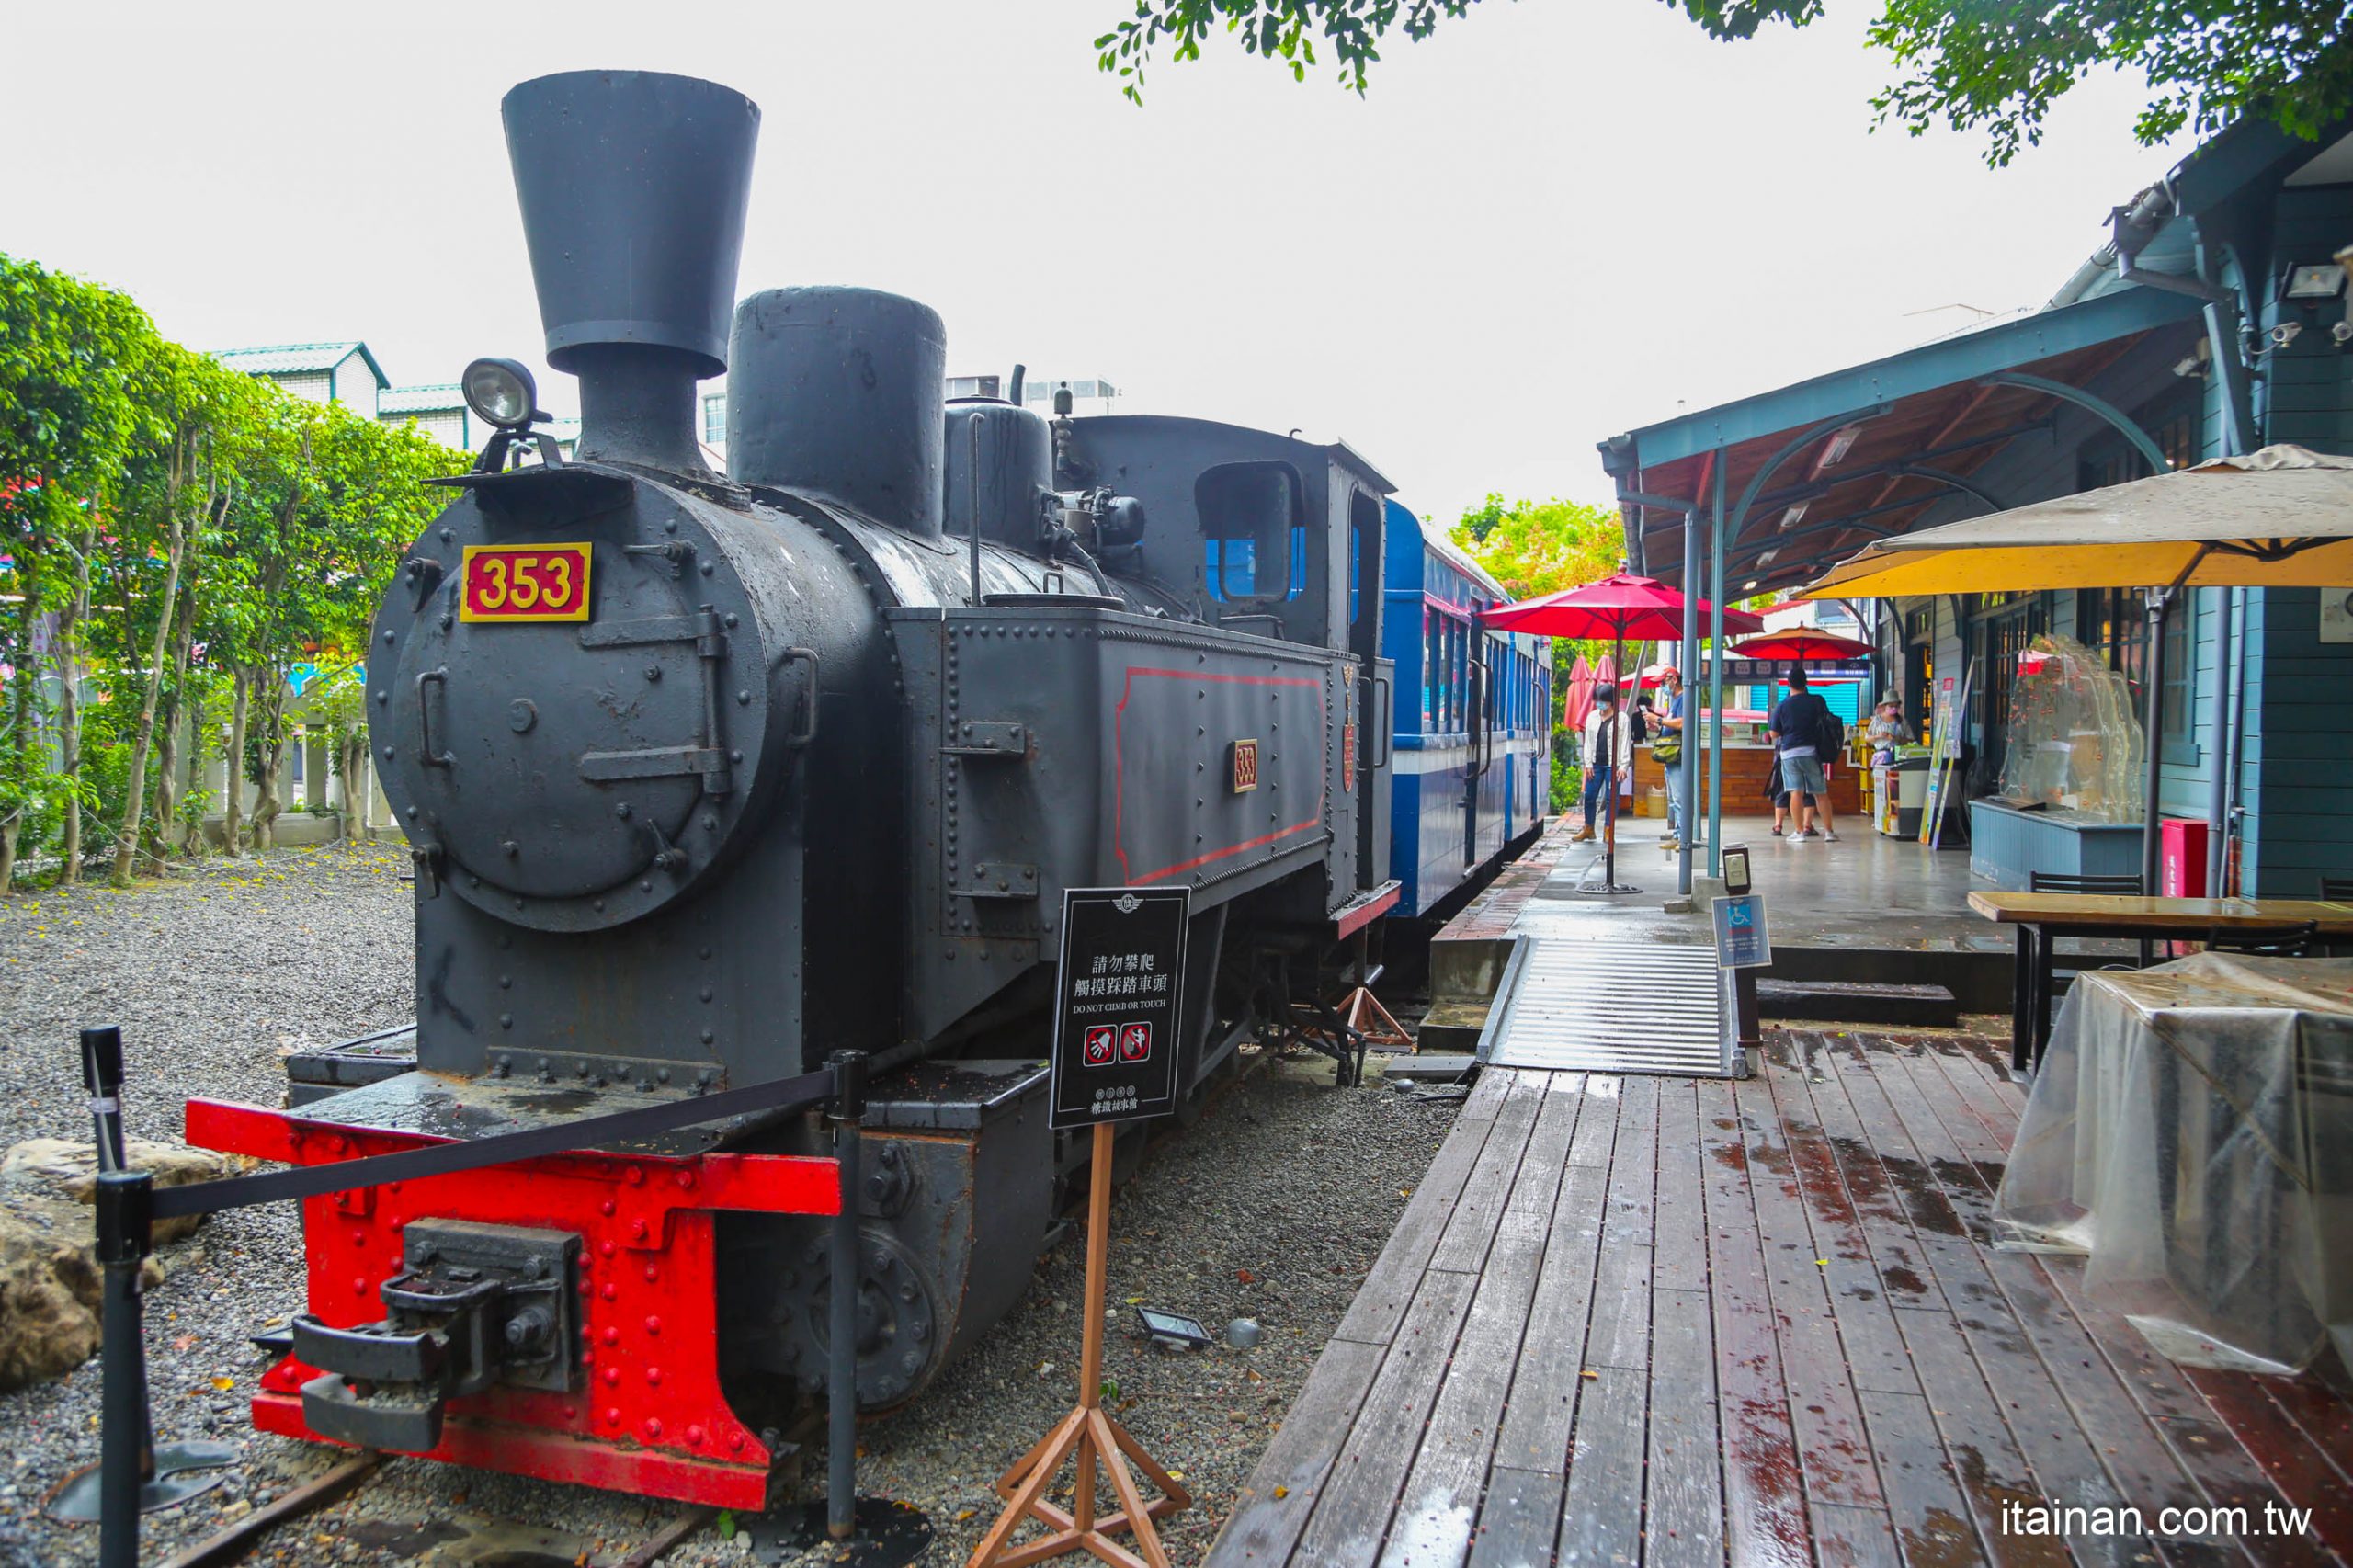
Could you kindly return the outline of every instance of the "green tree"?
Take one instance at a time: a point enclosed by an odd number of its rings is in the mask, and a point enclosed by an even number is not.
[[[2095,71],[2128,67],[2145,75],[2150,96],[2133,128],[2143,143],[2159,141],[2188,126],[2203,135],[2242,117],[2263,118],[2310,139],[2353,108],[2353,50],[2347,47],[2352,11],[2340,0],[2054,0],[2039,7],[1986,0],[1883,0],[1870,40],[1893,57],[1896,79],[1870,101],[1880,121],[1919,134],[1939,123],[1987,133],[1986,160],[1998,167],[2038,141],[2052,104]],[[1095,40],[1102,70],[1118,74],[1130,99],[1140,103],[1146,64],[1164,47],[1174,61],[1195,60],[1212,31],[1226,30],[1248,52],[1279,62],[1300,81],[1325,47],[1343,85],[1363,92],[1381,39],[1393,32],[1416,40],[1468,11],[1475,0],[1135,0],[1134,14]],[[1715,39],[1745,40],[1771,21],[1802,28],[1822,15],[1822,0],[1670,0]]]
[[[79,878],[84,806],[93,800],[82,774],[85,656],[95,560],[105,536],[101,524],[114,506],[137,417],[131,392],[140,368],[156,341],[152,324],[128,297],[0,255],[0,506],[14,611],[0,621],[0,654],[8,665],[7,740],[0,759],[0,873],[10,873],[25,823],[55,810],[65,880]],[[53,669],[54,700],[42,688]]]
[[[251,444],[213,565],[215,583],[209,644],[231,679],[229,756],[233,780],[241,772],[259,787],[251,819],[254,847],[267,847],[281,804],[275,791],[288,738],[289,673],[298,662],[339,671],[362,656],[368,623],[404,552],[443,503],[423,482],[463,471],[467,459],[408,426],[394,429],[329,406],[279,401]],[[232,853],[241,853],[242,790],[233,787],[224,807],[224,839]]]
[[[1481,506],[1467,509],[1449,535],[1517,599],[1533,597],[1602,580],[1620,569],[1624,536],[1620,514],[1613,508],[1563,499],[1508,501],[1491,492]],[[1556,731],[1563,721],[1568,674],[1578,655],[1596,660],[1610,653],[1611,644],[1554,638],[1551,728]],[[1553,812],[1568,811],[1575,797],[1574,748],[1564,756],[1556,744],[1552,792]]]
[[[141,710],[131,727],[125,792],[113,860],[113,881],[127,883],[140,844],[150,796],[149,769],[164,695],[184,679],[194,606],[198,602],[204,533],[222,520],[234,490],[236,460],[265,400],[260,384],[176,345],[158,342],[148,356],[136,402],[142,418],[128,464],[120,515],[125,549],[118,552],[122,612],[120,668],[141,684]],[[158,824],[171,821],[170,785],[176,759],[167,744],[161,772],[166,782],[152,820]],[[134,594],[132,585],[161,574],[144,595]],[[160,836],[149,847],[160,858]]]

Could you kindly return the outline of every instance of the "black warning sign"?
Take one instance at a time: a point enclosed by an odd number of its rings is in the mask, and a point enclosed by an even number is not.
[[[1189,888],[1067,889],[1064,897],[1049,1125],[1059,1130],[1167,1114],[1174,1109],[1183,986],[1183,965],[1190,903]]]

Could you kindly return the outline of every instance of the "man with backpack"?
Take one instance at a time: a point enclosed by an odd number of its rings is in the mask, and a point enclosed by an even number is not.
[[[1803,666],[1792,664],[1787,678],[1789,693],[1775,709],[1770,722],[1782,788],[1792,794],[1799,826],[1793,840],[1803,841],[1815,837],[1812,820],[1819,809],[1822,839],[1836,842],[1824,764],[1839,751],[1845,730],[1822,699],[1809,691]]]

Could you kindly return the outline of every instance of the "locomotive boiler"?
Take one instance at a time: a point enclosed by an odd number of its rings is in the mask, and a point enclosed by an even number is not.
[[[855,1356],[861,1406],[908,1400],[1019,1298],[1081,1150],[1047,1130],[1042,1062],[1063,889],[1178,883],[1194,889],[1179,1084],[1193,1104],[1251,1034],[1279,1027],[1342,947],[1386,910],[1386,671],[1379,660],[1384,480],[1352,451],[1198,420],[1043,417],[1015,401],[943,402],[944,327],[925,305],[861,288],[782,288],[733,298],[759,111],[726,87],[677,76],[587,71],[520,85],[503,111],[551,364],[579,380],[582,435],[568,461],[536,437],[528,377],[485,360],[469,382],[502,430],[401,564],[374,618],[366,674],[373,759],[415,862],[416,1009],[413,1032],[334,1052],[286,1110],[192,1103],[192,1139],[275,1159],[321,1161],[532,1127],[804,1073],[846,1048],[871,1057],[857,1345],[828,1343],[824,1227],[801,1156],[824,1147],[813,1117],[758,1119],[307,1203],[308,1308],[254,1405],[262,1427],[663,1495],[757,1507],[776,1433],[836,1354]],[[730,373],[727,472],[713,471],[694,438],[697,381]]]

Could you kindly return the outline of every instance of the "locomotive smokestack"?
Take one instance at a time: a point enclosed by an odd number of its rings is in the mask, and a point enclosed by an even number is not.
[[[758,108],[741,94],[708,81],[657,73],[588,71],[549,75],[518,85],[503,100],[503,116],[551,364],[580,380],[583,425],[577,456],[692,472],[704,470],[694,428],[694,383],[726,370],[727,343],[759,116]]]

